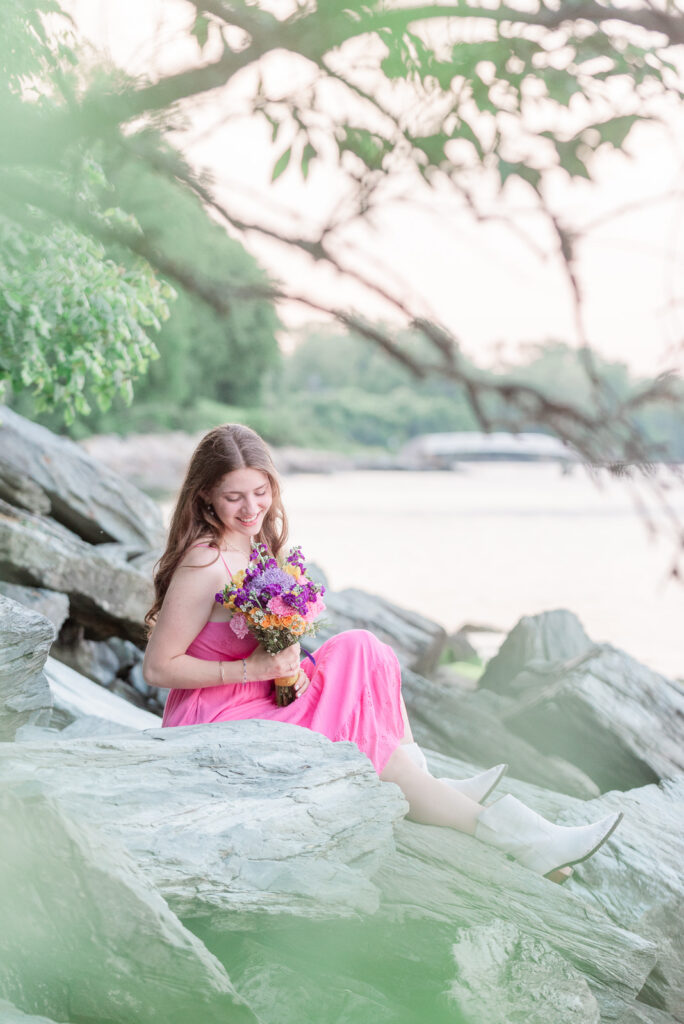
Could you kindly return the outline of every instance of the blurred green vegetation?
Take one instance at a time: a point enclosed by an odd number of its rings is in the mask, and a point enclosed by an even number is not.
[[[470,379],[498,384],[479,398],[486,415],[500,429],[564,431],[563,414],[584,411],[611,429],[587,450],[607,459],[635,451],[634,427],[667,458],[684,458],[683,396],[680,382],[663,400],[626,410],[619,403],[646,386],[620,365],[594,357],[600,384],[593,385],[580,353],[559,342],[531,349],[524,364],[496,374],[476,368],[453,344],[437,352],[422,334],[377,325],[428,372],[420,380],[364,338],[336,327],[312,327],[301,332],[293,356],[282,356],[275,341],[279,325],[268,275],[207,211],[212,184],[192,171],[172,144],[177,102],[203,93],[214,81],[201,59],[192,74],[167,79],[161,93],[85,56],[75,25],[56,0],[17,0],[5,13],[0,50],[0,119],[11,144],[0,162],[0,382],[9,385],[8,400],[21,413],[79,437],[95,432],[198,431],[228,420],[246,421],[272,443],[352,451],[364,447],[394,452],[416,434],[479,429],[464,387],[444,378],[443,370],[459,363]],[[438,172],[467,173],[467,164],[452,164],[451,142],[471,148],[482,167],[496,167],[502,189],[511,178],[536,191],[543,176],[562,167],[570,177],[587,176],[592,154],[602,146],[621,149],[637,117],[623,112],[594,124],[590,121],[572,138],[544,131],[556,152],[544,166],[510,161],[503,131],[490,146],[462,118],[459,103],[470,95],[480,111],[500,112],[517,132],[524,126],[524,82],[540,83],[559,109],[606,79],[628,77],[635,96],[680,90],[669,82],[674,68],[661,53],[606,36],[588,38],[583,20],[574,43],[582,64],[546,65],[544,48],[536,41],[508,37],[433,49],[382,4],[346,8],[331,37],[326,7],[300,7],[289,20],[291,53],[307,57],[314,36],[333,50],[368,17],[364,31],[383,39],[389,52],[377,69],[387,80],[417,89],[416,95],[450,96],[456,79],[458,101],[429,137],[402,136],[408,165],[430,183]],[[344,119],[326,128],[339,149],[339,164],[363,190],[380,175],[395,173],[396,140]],[[275,139],[289,116],[296,138],[273,165],[274,179],[297,163],[306,179],[321,124],[308,121],[295,93],[273,105],[260,87],[251,99],[253,115],[266,118]],[[568,408],[537,424],[506,391],[506,380],[530,383]],[[227,7],[192,28],[201,55],[209,31],[218,31],[232,11]],[[283,43],[267,37],[266,21],[253,19],[250,29],[268,50]],[[492,96],[477,71],[485,56],[496,70]],[[584,64],[599,51],[608,65],[592,77]],[[497,84],[514,88],[500,110],[493,100]],[[341,321],[364,329],[358,317],[345,314]]]
[[[134,391],[121,393],[109,405],[97,401],[96,383],[81,376],[81,397],[74,422],[68,425],[70,433],[77,438],[100,432],[124,432],[175,429],[200,430],[215,423],[216,405],[259,405],[266,370],[280,361],[275,335],[279,322],[272,303],[263,299],[248,299],[234,304],[229,314],[223,317],[195,295],[177,286],[167,319],[160,326],[154,341],[159,355],[135,383],[135,403],[128,405]],[[139,223],[150,243],[163,249],[170,258],[185,261],[218,287],[227,280],[258,288],[267,284],[266,275],[244,248],[211,219],[197,198],[169,179],[131,161],[107,166],[105,157],[106,176],[116,208],[126,209]],[[20,388],[10,402],[17,411],[56,430],[63,429],[63,409],[58,401],[43,410],[41,396]],[[112,268],[131,263],[131,256],[122,248],[110,247],[106,255]],[[75,335],[81,327],[75,313],[65,318],[66,329]],[[31,274],[30,287],[35,288],[35,274]]]
[[[293,354],[284,357],[272,342],[275,319],[271,311],[241,310],[236,325],[224,325],[199,302],[191,328],[175,307],[159,338],[161,358],[153,364],[150,374],[138,387],[131,407],[116,399],[109,410],[78,419],[68,429],[72,436],[81,438],[94,431],[124,434],[181,430],[198,433],[222,422],[244,422],[273,444],[356,452],[368,449],[395,452],[412,437],[425,433],[476,430],[480,429],[462,387],[436,376],[417,381],[406,368],[362,338],[333,327],[315,326],[300,330]],[[591,410],[594,397],[581,352],[565,343],[530,346],[519,365],[497,373],[497,377],[533,383],[554,399]],[[684,459],[684,385],[680,404],[647,404],[635,414],[646,440],[661,446],[663,458]],[[643,386],[622,363],[609,362],[592,355],[601,383],[602,400],[611,395],[616,403]],[[267,324],[253,355],[251,384],[244,376],[241,356],[239,376],[231,377],[231,355],[240,343],[234,334],[259,337],[254,324]],[[416,352],[428,345],[424,338],[400,331],[396,340]],[[503,404],[492,399],[487,410],[492,415],[505,415]],[[59,417],[40,415],[41,421],[59,429]],[[13,404],[20,411],[27,409],[26,395]],[[212,366],[225,367],[225,378],[211,371]],[[536,423],[517,424],[524,429],[543,429]],[[494,374],[480,370],[484,378]]]

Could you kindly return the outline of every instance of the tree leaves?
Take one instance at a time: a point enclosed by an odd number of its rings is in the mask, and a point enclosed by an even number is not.
[[[158,330],[168,315],[168,286],[164,288],[148,265],[139,259],[129,269],[107,258],[100,244],[68,227],[51,224],[34,213],[34,231],[0,217],[0,375],[15,388],[32,390],[38,409],[61,406],[67,423],[90,410],[83,392],[88,382],[98,401],[110,401],[114,393],[132,394],[131,383],[158,353],[146,329]]]
[[[292,153],[292,147],[288,146],[278,159],[274,165],[271,177],[271,181],[274,182],[279,178],[286,169],[290,161]]]

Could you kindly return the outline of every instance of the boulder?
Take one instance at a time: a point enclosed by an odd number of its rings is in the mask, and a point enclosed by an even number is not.
[[[161,515],[156,504],[122,477],[96,461],[74,442],[28,420],[4,406],[0,407],[0,492],[11,503],[44,514],[48,511],[46,500],[52,517],[83,539],[94,544],[113,541],[135,545],[139,552],[163,545],[164,533]],[[12,489],[12,475],[30,483]],[[27,486],[33,496],[27,499]]]
[[[4,999],[0,999],[0,1024],[55,1024],[55,1022],[43,1016],[38,1016],[26,1014],[11,1003]]]
[[[51,788],[17,768],[12,779],[4,777],[0,800],[3,828],[0,838],[0,903],[3,909],[3,927],[0,931],[0,992],[30,1013],[64,1021],[106,1021],[111,1024],[178,1024],[200,1019],[204,1024],[256,1024],[257,1018],[237,995],[224,968],[199,939],[184,927],[150,883],[147,873],[121,846],[83,823],[74,822],[50,792]]]
[[[684,690],[608,644],[593,645],[574,615],[563,610],[521,619],[487,668],[479,684],[514,699],[504,718],[509,728],[545,754],[554,753],[582,768],[602,790],[632,788],[674,776],[684,771]]]
[[[82,739],[0,745],[0,780],[11,780],[17,772],[29,770],[36,779],[49,783],[65,810],[76,819],[97,825],[103,834],[123,843],[177,913],[210,921],[219,930],[240,928],[241,915],[285,913],[308,917],[348,916],[377,910],[379,889],[369,879],[393,845],[392,823],[404,815],[407,806],[398,788],[380,782],[369,760],[350,742],[331,743],[326,737],[294,725],[270,721],[248,720]]]
[[[81,638],[75,643],[61,643],[56,640],[51,652],[53,657],[93,681],[104,687],[110,686],[114,681],[120,668],[119,660],[115,652],[111,650],[106,641],[97,641]]]
[[[654,942],[657,948],[657,962],[643,986],[640,999],[677,1017],[684,1006],[684,931],[681,926],[684,915],[684,887],[682,883],[681,863],[684,844],[684,776],[624,792],[614,791],[592,801],[573,805],[558,816],[559,823],[566,824],[579,820],[588,821],[615,810],[623,810],[624,818],[608,845],[614,855],[601,858],[601,852],[575,868],[572,886],[585,902],[601,908],[614,920]]]
[[[402,673],[402,688],[415,738],[419,744],[448,755],[462,758],[485,768],[502,761],[509,764],[511,774],[520,779],[555,789],[567,794],[585,798],[597,796],[600,788],[580,768],[556,756],[542,756],[535,747],[508,728],[502,717],[513,706],[513,701],[490,691],[467,692],[451,684],[427,679],[404,669]]]
[[[160,718],[152,713],[136,706],[80,674],[69,666],[49,656],[43,670],[52,695],[53,711],[50,722],[55,727],[65,726],[78,719],[86,717],[137,731],[159,727]]]
[[[47,725],[50,721],[53,702],[50,689],[42,670],[50,645],[55,637],[55,628],[45,617],[0,594],[0,740],[11,740],[19,727],[25,724]]]
[[[490,879],[479,886],[478,865],[493,852],[469,836],[402,823],[394,830],[397,836],[396,874],[387,874],[382,907],[389,908],[391,916],[438,919],[443,911],[445,918],[469,927],[500,917],[550,946],[582,972],[601,1007],[601,1020],[659,1021],[658,1010],[664,1011],[663,1022],[679,1020],[679,1010],[684,1004],[684,935],[680,924],[684,907],[684,888],[681,875],[681,854],[684,843],[684,777],[624,792],[617,791],[586,801],[520,781],[508,774],[498,786],[495,794],[512,793],[549,819],[565,826],[595,821],[613,811],[623,810],[624,818],[608,842],[592,857],[575,867],[571,880],[556,888],[500,855],[498,862],[490,861]],[[641,963],[631,988],[610,978],[613,962],[625,955],[617,949],[635,937],[651,945],[652,960]],[[463,778],[472,773],[473,765],[425,749],[430,772],[437,777]],[[594,907],[605,921],[621,928],[613,953],[598,918],[583,915]],[[505,901],[506,915],[496,908],[499,898]],[[556,893],[569,898],[555,906]],[[537,900],[537,882],[546,887]],[[545,893],[549,903],[544,910]]]
[[[402,666],[420,672],[428,674],[436,668],[447,636],[446,631],[439,625],[419,614],[400,607],[381,597],[351,588],[339,592],[325,591],[326,612],[324,618],[326,623],[311,646],[315,647],[329,637],[345,630],[361,628],[370,630],[381,640],[393,647]]]
[[[69,601],[66,595],[55,591],[37,587],[27,587],[0,581],[0,594],[12,599],[48,619],[54,626],[58,633],[67,618],[69,613]]]
[[[38,514],[47,515],[51,512],[51,502],[46,493],[27,475],[0,461],[0,497],[12,504]]]
[[[556,610],[538,615],[523,617],[507,636],[496,655],[489,662],[480,680],[480,685],[500,693],[509,693],[511,681],[531,662],[546,664],[566,661],[593,649],[594,645],[584,630],[578,618],[571,612],[564,610]]]
[[[585,978],[567,961],[546,943],[526,933],[514,924],[498,917],[483,925],[459,929],[452,950],[456,974],[448,995],[461,1015],[462,1024],[510,1024],[514,1020],[531,1024],[601,1024],[599,1006]]]
[[[28,512],[20,512],[0,499],[0,578],[12,583],[43,587],[66,594],[70,598],[70,616],[84,626],[93,639],[117,635],[141,644],[145,641],[144,616],[152,603],[153,591],[151,579],[126,563],[100,551],[54,521]]]
[[[484,926],[501,917],[529,938],[553,949],[586,979],[603,1012],[603,1004],[625,1008],[633,1005],[657,962],[657,945],[635,932],[620,926],[604,911],[575,894],[572,880],[558,887],[468,835],[404,821],[395,828],[396,853],[385,860],[379,880],[382,890],[380,914],[385,918],[387,928],[410,935],[414,922],[422,922],[422,934],[431,937],[412,950],[415,957],[429,958],[429,949],[453,943],[458,928]],[[611,847],[594,855],[602,860],[615,856]],[[515,999],[514,987],[508,998]]]

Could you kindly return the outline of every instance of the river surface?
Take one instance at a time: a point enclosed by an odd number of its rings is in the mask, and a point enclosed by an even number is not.
[[[323,567],[334,590],[354,587],[373,592],[434,619],[450,630],[474,621],[508,631],[521,616],[564,607],[577,614],[591,638],[619,646],[657,671],[684,679],[684,585],[667,577],[675,555],[674,541],[663,534],[651,537],[624,483],[605,476],[600,487],[580,467],[565,476],[555,464],[481,463],[467,465],[462,472],[365,472],[288,476],[283,481],[283,494],[290,521],[292,542],[301,543],[306,557]],[[672,493],[669,500],[684,523],[684,489]]]
[[[674,541],[661,530],[651,537],[625,483],[603,475],[599,487],[581,467],[564,476],[556,465],[515,463],[472,463],[459,472],[361,472],[292,475],[283,478],[283,495],[290,522],[290,540],[302,545],[306,559],[317,563],[326,573],[334,591],[353,586],[382,596],[439,622],[451,632],[468,621],[509,631],[521,616],[558,608],[574,611],[592,639],[609,642],[670,677],[684,678],[684,585],[668,578],[675,554]],[[669,498],[681,524],[684,520],[684,491],[680,486]],[[500,637],[486,653],[493,654]]]

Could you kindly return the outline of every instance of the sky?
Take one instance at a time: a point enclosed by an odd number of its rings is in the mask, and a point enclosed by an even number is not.
[[[344,259],[364,276],[378,273],[420,313],[440,319],[455,333],[467,354],[484,365],[520,358],[525,344],[549,340],[578,341],[569,287],[557,260],[542,255],[549,250],[548,231],[531,211],[524,210],[524,192],[513,189],[496,208],[506,215],[514,211],[532,246],[500,222],[477,223],[453,196],[404,182],[401,200],[389,201],[375,214],[373,224],[346,232]],[[561,172],[550,187],[554,209],[568,224],[581,226],[606,218],[578,248],[578,274],[584,297],[585,326],[590,343],[606,358],[627,363],[636,375],[650,376],[669,368],[684,369],[684,273],[684,112],[665,108],[662,123],[637,126],[630,137],[626,155],[604,152],[593,165],[596,181],[570,183]],[[188,113],[176,140],[195,167],[210,171],[219,197],[231,211],[247,219],[267,215],[276,226],[304,233],[344,200],[333,165],[313,163],[307,182],[291,167],[272,185],[270,173],[283,144],[273,145],[265,122],[243,114],[235,88],[229,96],[216,89]],[[118,65],[133,73],[154,77],[198,58],[196,44],[179,45],[179,30],[192,21],[193,9],[183,0],[71,0],[67,3],[82,34]],[[272,275],[296,293],[352,307],[368,315],[393,319],[392,311],[357,285],[311,263],[287,247],[250,234],[242,240]],[[291,331],[318,316],[306,307],[292,302],[279,310],[287,328],[280,339],[286,349]],[[268,72],[273,85],[292,68],[275,62]],[[242,88],[249,90],[249,76],[243,75]],[[607,216],[624,207],[622,216]]]

